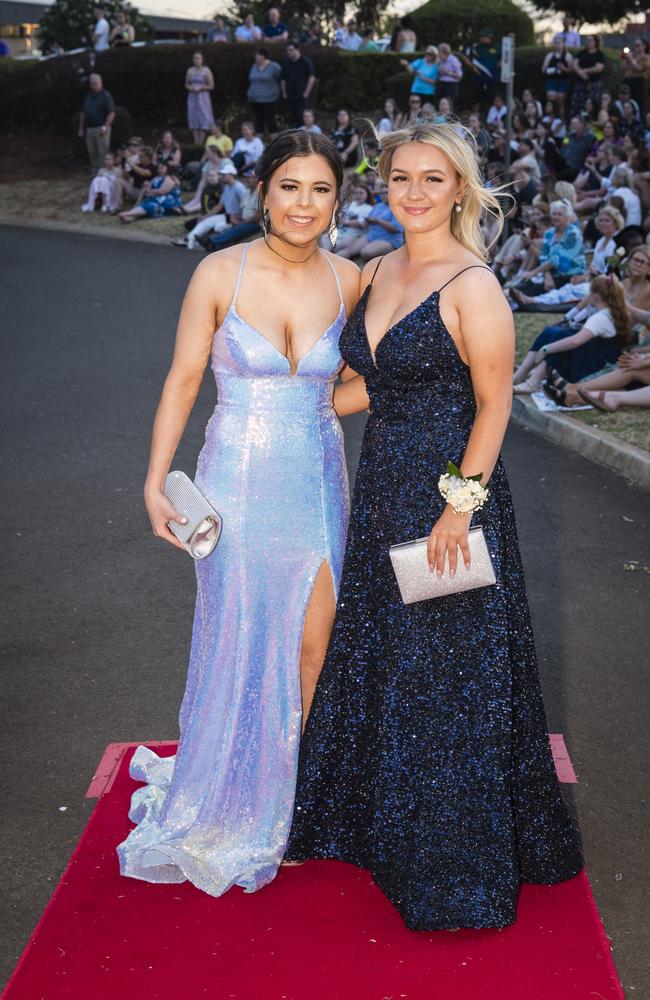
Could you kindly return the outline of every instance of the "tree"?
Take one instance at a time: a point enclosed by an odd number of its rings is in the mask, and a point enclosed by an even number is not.
[[[92,45],[92,27],[95,23],[94,12],[97,5],[93,0],[55,0],[44,13],[39,22],[39,40],[43,52],[48,53],[58,44],[66,50]],[[100,4],[106,12],[106,16],[110,19],[119,11],[127,13],[139,40],[153,36],[153,29],[147,20],[140,14],[138,9],[129,3],[118,0],[105,0]]]
[[[639,0],[545,0],[545,6],[560,14],[565,14],[580,23],[587,22],[593,24],[605,23],[609,25],[614,25],[625,18],[632,15],[645,13],[646,5]]]
[[[289,0],[275,4],[281,12],[281,17],[289,26],[291,35],[296,35],[309,21],[318,20],[326,29],[334,18],[343,19],[352,6],[358,24],[364,27],[376,26],[382,13],[388,5],[389,0],[353,0],[352,5],[343,0],[328,0],[323,4],[316,5],[310,0]],[[236,7],[238,19],[242,21],[247,14],[252,14],[257,25],[262,26],[266,19],[268,8],[273,5],[272,0],[239,0]]]
[[[514,32],[517,46],[531,44],[534,40],[534,23],[520,6],[508,0],[431,0],[410,13],[417,36],[419,49],[429,44],[438,44],[444,40],[455,49],[464,50],[467,45],[478,40],[480,29],[485,25],[494,31],[497,44],[504,35]]]

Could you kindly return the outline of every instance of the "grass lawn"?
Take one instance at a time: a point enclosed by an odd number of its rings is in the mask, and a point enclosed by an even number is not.
[[[650,450],[650,411],[631,408],[620,410],[612,414],[607,414],[595,409],[574,411],[570,417],[595,428],[609,432],[627,443],[634,445],[647,451]],[[516,345],[516,356],[517,362],[521,361],[535,337],[544,327],[560,322],[562,318],[561,314],[541,313],[515,313]]]
[[[101,228],[107,230],[137,229],[159,237],[161,242],[167,242],[172,237],[184,234],[183,220],[176,216],[169,216],[158,219],[141,219],[127,225],[116,216],[101,212],[83,213],[79,207],[86,201],[89,184],[88,173],[75,173],[64,179],[40,180],[26,180],[0,184],[0,217],[5,219],[50,220],[73,224],[92,229]],[[184,200],[190,197],[189,193]]]

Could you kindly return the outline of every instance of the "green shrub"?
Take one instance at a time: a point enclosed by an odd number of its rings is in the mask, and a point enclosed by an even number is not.
[[[183,81],[195,47],[174,45],[118,49],[97,55],[95,66],[118,105],[131,115],[135,129],[143,129],[186,126],[186,94]],[[40,61],[18,62],[8,59],[0,61],[0,119],[8,131],[69,132],[71,119],[80,110],[91,66],[89,53]],[[393,96],[404,110],[412,78],[401,69],[397,53],[350,53],[324,47],[310,54],[319,80],[314,95],[315,108],[329,113],[346,106],[354,116],[370,114],[381,108],[386,97]],[[231,129],[249,114],[245,96],[254,50],[253,46],[216,44],[201,47],[215,78],[214,111]],[[546,47],[526,46],[517,49],[515,67],[515,94],[529,86],[539,98],[543,97],[543,83],[540,71]],[[621,78],[620,62],[615,53],[607,52],[606,87],[613,91]],[[461,84],[459,108],[467,108],[471,101],[471,75],[466,71]]]
[[[355,53],[332,49],[322,51],[314,60],[316,72],[319,77],[319,90],[318,95],[319,107],[330,110],[348,108],[356,112],[367,113],[371,109],[382,106],[386,96],[393,96],[390,89],[390,82],[400,70],[399,55],[395,53]]]
[[[91,69],[90,53],[83,53],[43,61],[15,62],[10,59],[0,60],[0,119],[7,131],[56,131],[67,129],[70,116],[79,111]]]
[[[493,28],[497,42],[503,36],[514,32],[516,45],[531,45],[534,40],[534,24],[530,17],[510,0],[432,0],[411,13],[420,47],[447,41],[455,50],[463,49],[469,42],[478,42],[481,27]]]
[[[159,45],[142,48],[120,48],[96,55],[95,67],[117,104],[129,109],[139,127],[184,125],[186,121],[186,94],[184,80],[195,46]],[[60,130],[68,127],[70,116],[81,106],[91,66],[88,53],[69,56],[21,65],[21,72],[5,72],[6,59],[0,65],[0,118],[12,130],[51,129]],[[316,106],[329,111],[348,106],[353,112],[363,112],[380,105],[388,94],[388,81],[399,69],[399,57],[393,53],[348,53],[324,47],[309,54],[315,65],[318,81],[315,97]],[[246,93],[254,52],[253,46],[215,44],[200,47],[215,78],[213,105],[216,116],[239,119],[246,113]],[[277,58],[283,58],[284,50],[280,49]]]
[[[111,130],[111,140],[113,145],[118,146],[126,143],[131,135],[135,133],[135,128],[132,115],[129,110],[117,104],[115,109],[116,113]]]

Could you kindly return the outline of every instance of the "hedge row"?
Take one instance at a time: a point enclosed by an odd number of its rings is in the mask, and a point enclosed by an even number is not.
[[[186,122],[186,96],[184,78],[193,49],[188,46],[171,45],[109,51],[96,57],[96,67],[117,104],[127,109],[137,128],[183,126]],[[0,121],[9,132],[68,130],[86,91],[91,55],[84,53],[33,63],[2,60],[0,67]],[[318,83],[314,96],[314,106],[329,112],[345,106],[354,114],[369,114],[380,108],[389,94],[405,107],[411,79],[399,64],[399,56],[393,53],[349,53],[334,49],[322,48],[309,54],[315,64]],[[253,48],[248,46],[216,44],[202,46],[206,61],[215,76],[214,106],[216,114],[238,121],[246,114],[246,93],[248,73],[253,60]],[[517,49],[515,88],[516,94],[529,87],[541,97],[542,85],[540,69],[546,49],[535,45]],[[606,85],[613,89],[620,79],[620,60],[613,55],[608,59]],[[466,72],[461,86],[460,107],[467,107],[470,103],[471,81]]]

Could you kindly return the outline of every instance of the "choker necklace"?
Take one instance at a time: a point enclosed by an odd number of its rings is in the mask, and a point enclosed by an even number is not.
[[[286,261],[291,263],[304,264],[318,251],[319,247],[317,242],[315,249],[303,260],[294,260],[286,257],[273,248],[265,237],[264,240],[266,246],[273,252],[282,259]]]

